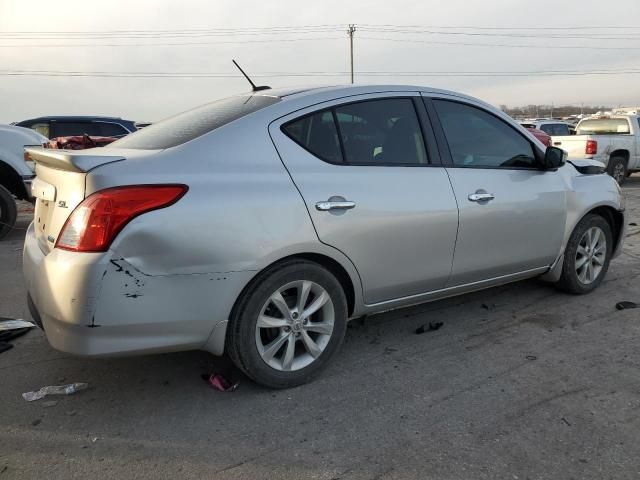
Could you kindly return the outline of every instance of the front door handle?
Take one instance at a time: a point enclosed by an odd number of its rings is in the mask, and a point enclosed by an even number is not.
[[[356,203],[352,201],[345,201],[347,200],[339,201],[334,201],[328,200],[330,201],[325,201],[316,203],[316,209],[320,211],[342,210],[346,210],[353,209],[356,205]]]
[[[469,201],[476,202],[487,202],[494,199],[496,197],[492,194],[488,193],[482,193],[478,192],[473,194],[468,195],[468,197]]]

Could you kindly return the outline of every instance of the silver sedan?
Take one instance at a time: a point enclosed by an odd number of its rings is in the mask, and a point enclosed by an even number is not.
[[[96,356],[203,349],[218,355],[225,353],[254,381],[277,389],[307,382],[337,353],[350,318],[460,294],[540,275],[572,294],[587,294],[601,283],[624,238],[624,203],[619,186],[596,165],[567,161],[563,151],[545,147],[505,114],[478,100],[452,92],[413,86],[351,86],[289,90],[265,90],[220,100],[159,122],[103,148],[81,151],[28,150],[37,164],[33,192],[37,199],[34,222],[29,227],[24,248],[24,266],[30,310],[54,348],[75,354]]]

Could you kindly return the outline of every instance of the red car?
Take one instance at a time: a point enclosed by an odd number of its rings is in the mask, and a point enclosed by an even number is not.
[[[526,127],[528,131],[529,131],[539,140],[546,146],[551,146],[551,136],[544,132],[544,131],[534,128],[530,128]]]

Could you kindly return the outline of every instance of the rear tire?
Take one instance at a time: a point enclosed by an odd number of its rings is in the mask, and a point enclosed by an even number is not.
[[[11,193],[4,186],[0,185],[0,239],[4,238],[13,228],[15,224],[17,216],[17,207],[14,199]]]
[[[607,173],[615,179],[619,185],[623,184],[628,175],[627,168],[627,162],[625,158],[621,157],[612,157],[608,163],[607,169]]]
[[[598,287],[607,273],[613,249],[613,237],[609,223],[601,215],[589,214],[579,222],[572,233],[565,250],[561,277],[555,285],[560,289],[571,294],[586,294]]]
[[[338,280],[325,268],[315,263],[304,260],[293,260],[276,265],[258,276],[245,291],[234,308],[227,331],[226,350],[231,360],[250,378],[257,383],[272,388],[288,388],[308,382],[320,372],[337,352],[344,338],[348,314],[346,296]]]

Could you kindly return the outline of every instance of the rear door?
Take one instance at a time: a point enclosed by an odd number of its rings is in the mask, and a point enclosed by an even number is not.
[[[440,120],[435,126],[444,160],[459,204],[460,222],[451,278],[448,285],[455,286],[541,269],[552,264],[560,252],[564,232],[566,205],[565,183],[559,172],[540,170],[534,146],[525,135],[505,121],[482,107],[445,96],[440,96],[426,101],[431,117]]]
[[[300,111],[273,122],[269,128],[278,152],[304,199],[320,240],[346,254],[357,268],[363,284],[365,303],[372,304],[444,288],[450,274],[458,222],[457,204],[446,172],[441,166],[433,135],[418,94],[404,92],[353,97],[316,106]]]

